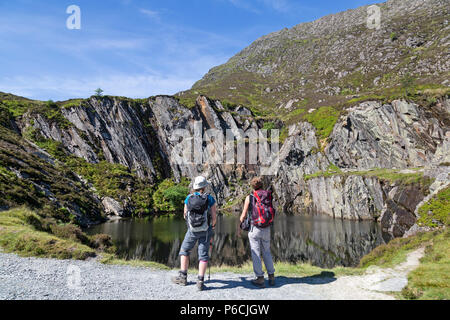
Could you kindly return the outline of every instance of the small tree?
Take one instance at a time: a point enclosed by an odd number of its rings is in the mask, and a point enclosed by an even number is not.
[[[97,97],[99,97],[103,96],[103,92],[104,92],[101,88],[97,88],[95,91]]]

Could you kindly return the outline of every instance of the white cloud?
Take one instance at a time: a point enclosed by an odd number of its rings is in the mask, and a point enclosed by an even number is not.
[[[121,74],[115,74],[102,77],[68,78],[54,76],[28,77],[24,76],[8,77],[0,78],[0,91],[9,92],[32,99],[47,100],[65,100],[73,98],[84,98],[93,95],[96,88],[102,88],[107,95],[124,96],[134,98],[143,98],[160,94],[173,94],[190,87],[198,79],[190,78],[182,78],[175,76],[160,76],[136,74],[135,75]]]
[[[150,10],[141,8],[142,9],[139,9],[140,12],[145,15],[151,18],[155,19],[159,19],[159,14],[161,14],[157,11]]]
[[[171,94],[188,89],[211,68],[227,61],[229,57],[247,44],[241,39],[214,32],[176,23],[171,23],[159,18],[165,12],[133,7],[136,11],[153,19],[152,24],[143,24],[139,30],[113,27],[99,23],[76,33],[67,31],[64,24],[49,16],[33,16],[34,25],[19,23],[32,17],[28,15],[10,16],[0,22],[3,54],[11,62],[3,66],[0,75],[0,91],[7,92],[39,100],[65,100],[71,98],[91,96],[96,88],[101,87],[107,94],[134,97],[146,97],[158,94]],[[20,59],[15,56],[12,52],[20,52]]]

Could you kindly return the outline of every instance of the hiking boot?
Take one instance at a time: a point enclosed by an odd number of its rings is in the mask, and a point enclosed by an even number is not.
[[[179,272],[178,276],[174,277],[172,277],[172,282],[179,285],[186,286],[187,284],[187,275],[182,274],[184,273]]]
[[[269,274],[269,284],[270,286],[274,286],[275,284],[275,279],[274,274]]]
[[[251,280],[251,283],[254,285],[262,288],[265,287],[265,281],[263,276],[260,276],[255,279]]]
[[[198,280],[196,285],[198,290],[199,291],[203,291],[206,287],[204,285],[204,281]]]

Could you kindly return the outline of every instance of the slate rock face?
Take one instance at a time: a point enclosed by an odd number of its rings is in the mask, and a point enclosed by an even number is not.
[[[154,167],[153,162],[154,155],[151,137],[143,122],[144,110],[139,107],[118,99],[101,98],[103,99],[90,98],[88,106],[80,106],[67,109],[63,109],[63,115],[78,129],[84,133],[91,144],[95,145],[97,149],[101,150],[106,160],[112,163],[119,163],[135,170],[139,177],[153,179],[157,172]]]
[[[448,101],[444,99],[431,106],[425,107],[401,100],[395,100],[388,104],[372,101],[360,103],[346,110],[336,124],[325,147],[319,145],[315,127],[307,122],[299,122],[289,127],[287,137],[276,154],[270,146],[267,152],[273,156],[270,164],[275,170],[265,177],[264,182],[272,188],[276,207],[280,213],[319,213],[342,219],[380,221],[383,229],[397,236],[403,235],[416,221],[415,209],[427,192],[418,186],[405,186],[388,183],[379,177],[352,173],[352,171],[369,171],[375,168],[395,169],[430,166],[436,168],[448,158],[450,116],[448,110]],[[222,207],[225,203],[233,203],[231,210],[241,211],[242,201],[250,191],[249,182],[252,177],[268,172],[259,159],[256,163],[250,163],[248,143],[243,163],[238,163],[236,156],[231,163],[226,163],[226,152],[230,150],[234,154],[237,150],[237,140],[230,145],[218,143],[231,132],[236,138],[249,139],[251,132],[257,132],[264,126],[264,122],[255,118],[248,109],[238,106],[225,109],[219,101],[199,96],[195,107],[188,108],[180,104],[176,98],[168,96],[158,96],[138,102],[123,98],[91,98],[83,105],[62,109],[63,116],[73,125],[66,128],[62,128],[38,115],[34,118],[33,125],[44,137],[61,142],[71,154],[83,158],[92,163],[100,161],[101,157],[112,163],[120,163],[135,171],[140,178],[155,181],[156,177],[172,177],[179,182],[182,176],[192,179],[198,175],[204,175],[212,183],[209,191]],[[122,216],[126,203],[112,204],[117,198],[103,203],[105,210]],[[340,171],[330,175],[325,174],[331,166],[338,167]],[[200,155],[194,151],[194,146],[201,146],[200,163],[194,160]],[[213,155],[222,153],[224,157],[219,161],[214,161]],[[180,161],[180,157],[187,154],[190,161]],[[279,129],[284,123],[274,123]]]
[[[445,124],[437,118],[428,116],[418,105],[397,99],[390,104],[382,104],[378,102],[366,102],[348,110],[348,114],[335,127],[330,137],[331,142],[326,149],[326,154],[331,161],[340,167],[364,169],[377,168],[402,168],[423,166],[430,162],[436,151],[437,146],[441,144],[445,138]]]
[[[365,178],[361,176],[350,176],[346,177],[340,176],[335,176],[327,178],[323,177],[308,180],[307,184],[312,200],[313,205],[312,210],[337,218],[353,220],[373,220],[380,215],[383,205],[383,196],[380,182],[375,178]]]

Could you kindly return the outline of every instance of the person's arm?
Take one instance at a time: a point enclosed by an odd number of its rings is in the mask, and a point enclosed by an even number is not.
[[[185,203],[184,208],[184,219],[186,219],[187,211],[187,206]]]
[[[244,221],[247,214],[248,208],[249,208],[250,200],[248,195],[245,200],[244,207],[242,213],[240,217],[240,222],[243,222]]]
[[[215,228],[217,221],[216,206],[215,202],[214,204],[211,208],[210,210],[211,210],[212,226],[214,228]]]

